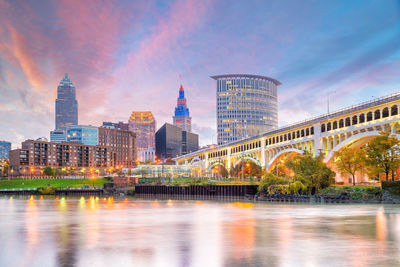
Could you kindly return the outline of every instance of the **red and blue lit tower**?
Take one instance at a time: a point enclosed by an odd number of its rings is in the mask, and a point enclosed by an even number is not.
[[[173,117],[173,124],[176,126],[180,127],[184,131],[191,132],[191,118],[189,114],[189,110],[187,106],[187,102],[185,97],[184,94],[184,90],[182,84],[181,85],[179,91],[179,96],[177,99],[177,105],[175,109],[175,114]]]

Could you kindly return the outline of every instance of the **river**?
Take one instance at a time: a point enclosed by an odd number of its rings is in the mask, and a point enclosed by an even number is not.
[[[261,203],[181,200],[156,200],[129,198],[114,199],[110,198],[20,198],[0,197],[0,266],[189,266],[388,266],[400,266],[400,205],[329,205]]]

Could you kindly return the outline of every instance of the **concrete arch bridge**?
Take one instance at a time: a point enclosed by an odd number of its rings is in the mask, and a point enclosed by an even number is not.
[[[218,163],[228,170],[244,160],[249,160],[262,167],[266,170],[270,170],[278,163],[297,154],[306,152],[316,155],[322,153],[327,164],[332,164],[334,152],[349,146],[362,146],[382,131],[389,131],[397,135],[398,124],[400,120],[400,93],[384,97],[349,107],[327,114],[313,118],[248,138],[230,143],[199,150],[195,152],[175,158],[178,165],[195,164],[209,170]],[[337,174],[336,181],[349,182]],[[357,182],[365,181],[366,177],[359,177]]]

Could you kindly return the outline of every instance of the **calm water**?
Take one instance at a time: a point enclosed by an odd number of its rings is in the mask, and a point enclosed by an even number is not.
[[[180,266],[395,266],[400,266],[400,205],[306,205],[234,203],[206,201],[158,200],[85,198],[36,199],[32,200],[20,198],[11,199],[2,197],[0,201],[0,266]]]

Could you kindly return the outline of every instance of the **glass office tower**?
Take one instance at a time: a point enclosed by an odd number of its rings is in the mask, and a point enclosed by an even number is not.
[[[75,88],[72,83],[67,73],[64,77],[61,81],[57,89],[57,97],[55,105],[55,114],[56,112],[55,122],[56,130],[66,130],[66,127],[72,125],[78,125],[78,104],[76,98]]]
[[[87,145],[98,145],[98,127],[93,126],[89,125],[73,125],[67,127],[67,141],[70,142],[74,142],[81,143]]]
[[[229,74],[225,75],[210,76],[217,81],[217,134],[218,144],[223,144],[231,142],[255,135],[269,130],[276,129],[278,125],[278,113],[277,86],[282,85],[278,80],[264,76],[243,74]]]

